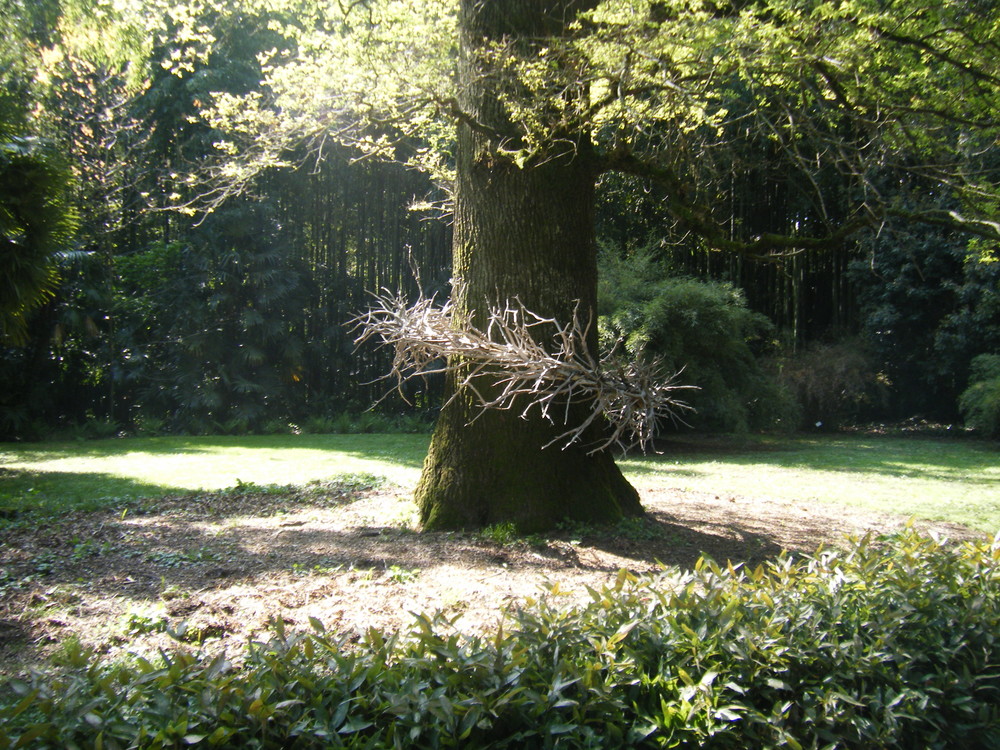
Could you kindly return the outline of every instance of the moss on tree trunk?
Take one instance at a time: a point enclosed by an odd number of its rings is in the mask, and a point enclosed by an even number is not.
[[[475,51],[484,40],[520,37],[527,52],[545,36],[559,33],[578,3],[550,0],[506,0],[489,3],[465,0],[461,10],[462,50],[459,72],[464,84],[462,106],[469,118],[459,125],[454,253],[454,274],[460,282],[457,307],[481,327],[488,306],[516,298],[534,313],[568,322],[578,303],[584,320],[595,311],[597,278],[593,207],[595,177],[589,140],[584,133],[562,134],[535,164],[520,169],[500,150],[518,144],[518,134],[498,100],[498,92],[518,84],[480,64]],[[524,532],[550,527],[563,518],[599,522],[642,513],[637,495],[607,452],[588,456],[586,445],[542,447],[566,430],[537,416],[522,420],[518,411],[492,411],[481,414],[469,394],[462,394],[441,411],[417,493],[424,528],[473,528],[510,520]],[[451,377],[446,394],[452,394],[459,376]],[[596,347],[596,325],[591,327],[590,344]]]

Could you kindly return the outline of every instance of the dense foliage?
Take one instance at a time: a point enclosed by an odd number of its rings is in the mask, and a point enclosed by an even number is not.
[[[240,660],[177,651],[115,662],[83,650],[64,649],[62,670],[8,684],[2,695],[0,747],[195,747],[231,748],[436,747],[926,748],[995,747],[1000,743],[1000,674],[997,669],[1000,622],[1000,545],[984,543],[958,548],[908,532],[885,539],[863,539],[844,551],[826,550],[800,560],[785,556],[750,571],[702,559],[691,572],[638,579],[623,571],[614,585],[594,592],[587,606],[561,607],[558,586],[516,612],[505,630],[489,637],[462,637],[443,616],[421,616],[408,637],[368,631],[359,643],[324,632],[318,621],[312,633],[289,633],[277,622],[271,640],[252,644]]]
[[[20,317],[21,289],[29,280],[43,306],[24,321],[22,336],[0,341],[0,440],[58,434],[105,436],[124,430],[202,433],[290,430],[347,412],[360,413],[390,389],[376,380],[384,371],[385,356],[368,348],[355,352],[347,320],[365,306],[370,289],[414,287],[409,258],[421,266],[427,289],[437,291],[446,281],[449,228],[407,210],[410,202],[431,189],[426,178],[380,163],[350,164],[350,154],[336,147],[305,161],[305,152],[288,155],[296,169],[259,176],[247,194],[202,217],[163,209],[191,194],[179,175],[212,151],[219,135],[198,113],[213,96],[261,91],[260,52],[292,44],[283,16],[221,2],[183,9],[171,3],[123,4],[116,9],[84,1],[62,5],[18,7],[3,51],[20,61],[0,69],[4,89],[0,102],[14,123],[3,131],[1,217],[5,239],[29,236],[11,222],[19,215],[32,220],[32,243],[17,254],[3,250],[3,304]],[[78,179],[59,193],[56,166],[68,164]],[[29,124],[27,110],[5,107],[12,99],[34,102]],[[75,236],[69,238],[64,217],[77,217]],[[46,140],[21,139],[28,125]],[[425,393],[409,393],[426,406]],[[410,409],[397,399],[388,408]]]
[[[959,404],[967,423],[987,436],[1000,437],[1000,354],[983,354],[973,359],[971,364],[970,387],[961,394]]]
[[[968,382],[970,364],[975,356],[1000,350],[1000,264],[994,256],[996,243],[973,241],[948,232],[923,230],[892,224],[866,246],[867,257],[856,259],[848,273],[858,289],[861,330],[870,345],[877,368],[885,374],[897,411],[908,410],[945,419],[955,419],[958,411],[958,397]]]
[[[798,425],[797,409],[790,395],[766,372],[759,358],[773,343],[775,331],[767,317],[748,309],[743,294],[731,284],[672,276],[648,254],[638,253],[624,260],[607,251],[602,257],[599,307],[601,331],[607,349],[620,345],[631,354],[658,360],[666,373],[679,373],[678,382],[697,386],[697,390],[681,392],[680,397],[696,409],[682,418],[698,428],[740,432],[752,429],[780,428],[795,429]]]
[[[420,266],[424,292],[448,292],[451,182],[454,169],[456,3],[451,0],[327,4],[296,0],[226,2],[13,0],[0,19],[0,269],[0,380],[0,439],[25,439],[88,424],[93,435],[123,430],[267,431],[365,408],[385,390],[370,383],[385,371],[385,356],[366,348],[355,353],[345,322],[380,287],[415,289],[409,257]],[[574,25],[564,47],[506,63],[524,83],[523,96],[501,102],[524,136],[510,155],[525,166],[544,149],[550,126],[585,129],[599,158],[598,223],[600,238],[624,257],[653,246],[672,276],[729,283],[731,289],[690,285],[674,302],[725,310],[740,337],[761,338],[766,314],[806,413],[846,420],[914,415],[956,419],[973,358],[1000,346],[996,213],[997,42],[989,3],[943,3],[918,14],[897,2],[723,4],[605,0]],[[728,428],[789,421],[763,380],[739,363],[728,382],[661,336],[654,346],[704,391],[698,426]],[[817,344],[842,352],[860,340],[866,361],[842,357],[842,374],[862,374],[846,387],[854,395],[831,407],[839,374],[811,372]],[[629,310],[628,334],[665,325],[667,312],[623,294],[616,307]],[[410,399],[430,407],[436,384]],[[750,360],[724,347],[731,362]]]
[[[877,370],[867,342],[862,337],[853,337],[828,343],[823,341],[812,343],[797,351],[783,353],[769,361],[769,367],[779,382],[790,391],[799,407],[802,421],[805,425],[832,429],[857,424],[876,417],[884,417],[888,412],[885,376]]]

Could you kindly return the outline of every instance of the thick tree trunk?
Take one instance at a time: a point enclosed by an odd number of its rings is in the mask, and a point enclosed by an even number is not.
[[[574,14],[577,3],[555,0],[463,0],[461,77],[464,83],[462,109],[470,117],[459,126],[453,273],[459,281],[457,307],[481,327],[488,306],[517,298],[528,310],[568,322],[578,303],[584,320],[596,307],[596,258],[593,215],[594,171],[587,137],[574,133],[530,166],[521,169],[499,151],[518,146],[519,136],[498,102],[497,92],[517,84],[479,63],[475,51],[485,40],[516,39],[523,49],[561,31]],[[524,532],[550,527],[565,517],[594,523],[642,513],[637,494],[606,452],[588,456],[585,445],[543,447],[567,428],[535,417],[525,420],[515,411],[480,411],[468,392],[451,401],[439,418],[417,492],[424,528],[473,528],[511,520]],[[459,376],[451,376],[446,395],[453,393]]]

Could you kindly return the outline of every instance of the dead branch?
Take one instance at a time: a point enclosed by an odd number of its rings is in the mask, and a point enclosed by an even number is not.
[[[384,291],[375,295],[373,307],[354,319],[357,345],[373,339],[393,349],[393,364],[386,378],[395,378],[399,387],[414,376],[450,372],[462,375],[452,399],[466,390],[473,394],[481,415],[486,409],[518,410],[524,419],[534,411],[550,422],[568,427],[545,447],[562,441],[564,448],[583,439],[591,425],[605,421],[608,426],[606,437],[590,447],[593,454],[614,445],[624,450],[637,445],[646,451],[663,420],[681,421],[681,415],[693,408],[673,396],[678,391],[696,387],[676,383],[679,373],[663,378],[659,362],[642,360],[626,361],[612,352],[596,360],[586,343],[589,326],[583,324],[576,308],[570,322],[564,323],[532,313],[517,299],[489,310],[485,331],[477,329],[469,320],[461,318],[450,301],[441,304],[422,295],[412,305],[401,295]],[[571,404],[586,404],[586,417],[578,423],[570,424]],[[543,332],[548,346],[543,346],[535,336]]]

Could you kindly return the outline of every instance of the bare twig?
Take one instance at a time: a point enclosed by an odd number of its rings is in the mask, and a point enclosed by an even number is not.
[[[680,416],[693,408],[674,397],[675,392],[696,387],[677,383],[678,374],[662,378],[658,362],[641,360],[626,361],[612,352],[597,360],[586,344],[589,325],[582,323],[577,309],[567,324],[532,313],[517,299],[490,310],[484,332],[459,315],[450,301],[440,304],[422,295],[412,305],[401,295],[384,291],[375,295],[371,309],[355,318],[358,344],[372,339],[393,348],[394,356],[389,378],[395,377],[398,386],[416,375],[453,372],[461,376],[453,399],[466,389],[473,394],[481,413],[487,409],[516,410],[526,419],[534,410],[551,423],[568,427],[545,447],[562,441],[564,448],[582,440],[591,426],[603,419],[609,425],[605,435],[589,450],[593,454],[614,445],[624,449],[637,445],[647,450],[662,420],[682,421]],[[570,404],[586,404],[587,412],[581,422],[570,424]],[[547,347],[535,337],[544,330]]]

